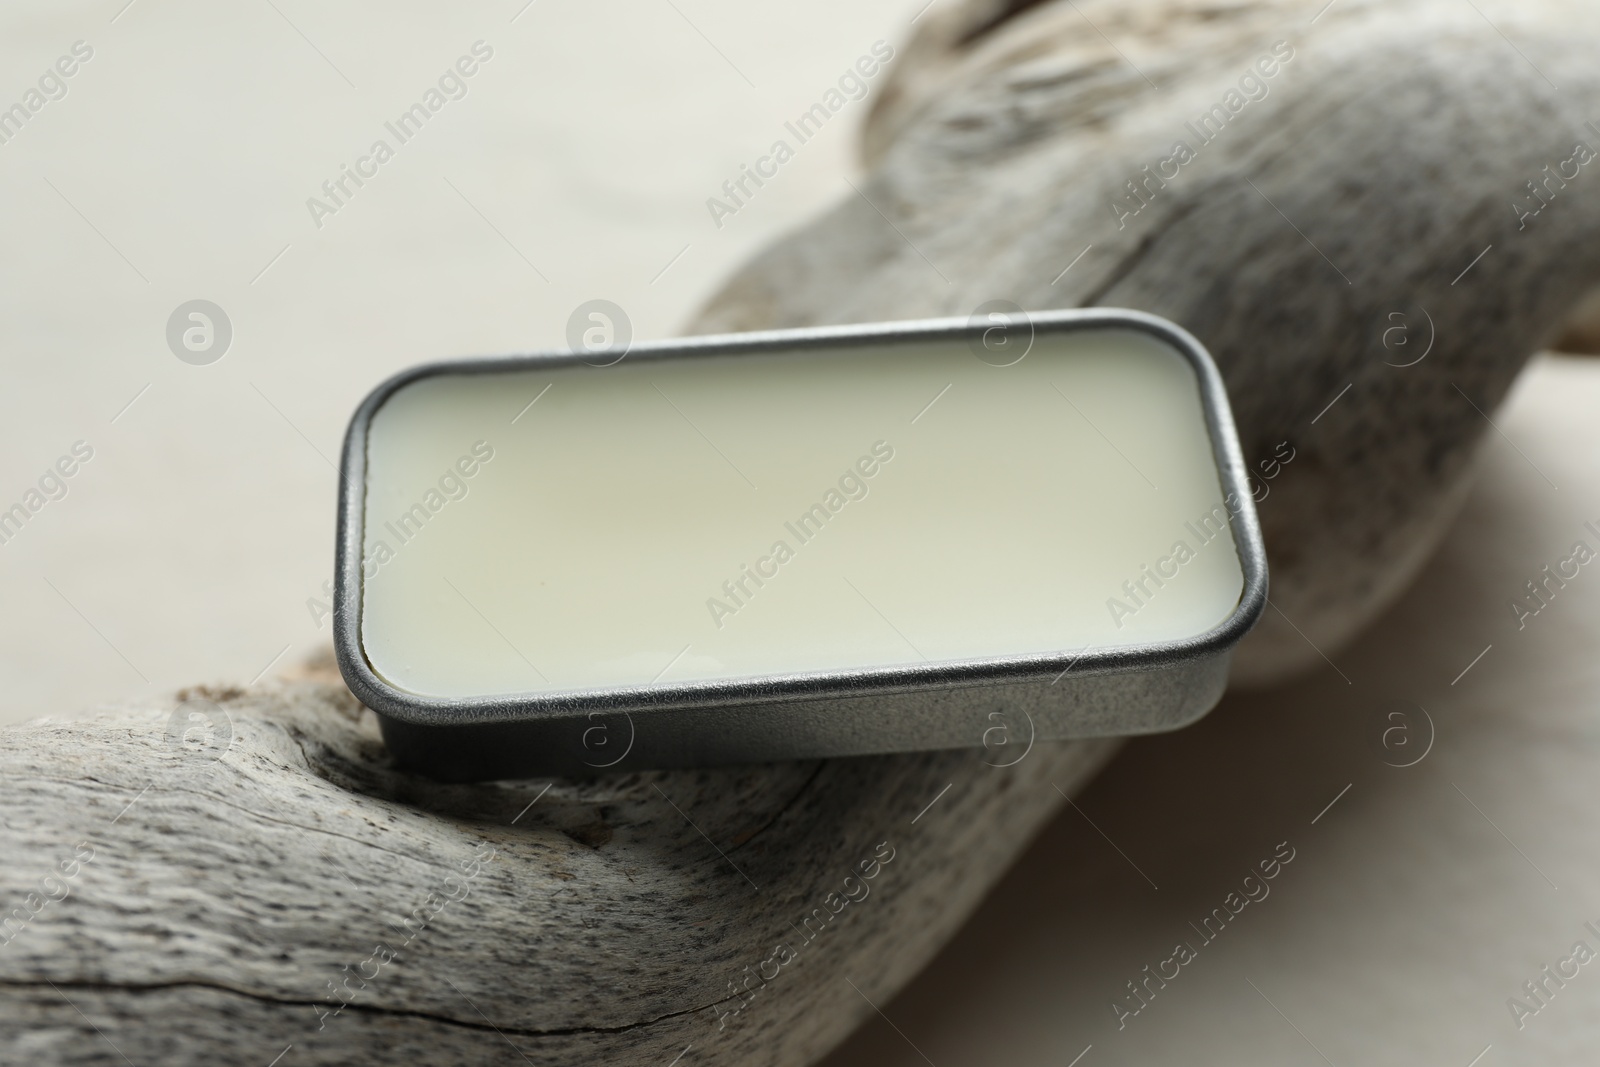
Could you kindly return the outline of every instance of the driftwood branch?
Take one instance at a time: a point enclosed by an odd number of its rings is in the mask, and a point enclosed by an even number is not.
[[[1113,751],[1114,743],[1039,746],[1013,767],[985,766],[1015,758],[974,751],[472,787],[438,785],[387,769],[373,718],[334,679],[308,679],[255,690],[192,690],[174,710],[138,709],[88,722],[40,722],[0,733],[6,908],[0,953],[0,1044],[9,1063],[265,1063],[293,1044],[293,1063],[612,1063],[666,1063],[691,1044],[700,1063],[794,1063],[816,1058],[914,973],[952,932],[1055,807]]]
[[[1297,458],[1260,492],[1274,603],[1236,658],[1235,678],[1264,682],[1322,663],[1399,594],[1428,556],[1463,499],[1492,414],[1530,354],[1553,342],[1600,276],[1600,137],[1585,111],[1600,86],[1591,51],[1600,34],[1600,9],[1577,0],[1528,0],[1497,25],[1454,0],[1340,0],[1313,22],[1317,5],[1176,0],[988,3],[930,8],[932,23],[886,88],[864,136],[874,168],[857,195],[735,274],[696,326],[718,331],[968,313],[996,298],[1030,309],[1122,305],[1160,313],[1188,327],[1214,352],[1228,385],[1247,463],[1271,471],[1283,441]]]
[[[1017,722],[971,751],[472,787],[438,785],[390,770],[370,716],[326,672],[256,690],[192,690],[172,704],[1,731],[0,1059],[32,1063],[296,1064],[671,1063],[804,1064],[834,1044],[936,951],[1052,811],[1114,751],[1114,742],[1027,745]],[[865,135],[872,171],[858,195],[737,273],[695,328],[732,329],[965,313],[994,298],[1033,308],[1119,303],[1165,313],[1199,333],[1224,366],[1249,460],[1259,463],[1288,441],[1297,458],[1262,483],[1275,605],[1241,663],[1257,679],[1296,670],[1351,636],[1409,580],[1461,500],[1490,414],[1529,353],[1554,336],[1600,273],[1600,166],[1530,191],[1547,167],[1570,170],[1596,88],[1594,17],[1571,2],[1526,3],[1494,33],[1469,4],[1343,0],[1313,23],[1306,3],[1059,2],[938,4],[901,57]],[[1266,95],[1230,111],[1233,92],[1274,55]],[[1185,128],[1220,103],[1227,120],[1203,143]],[[1428,356],[1392,344],[1396,313]]]

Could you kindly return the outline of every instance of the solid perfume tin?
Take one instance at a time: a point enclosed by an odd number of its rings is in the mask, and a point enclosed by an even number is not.
[[[1084,310],[777,331],[429,364],[390,378],[363,401],[352,420],[343,451],[336,560],[335,635],[338,663],[353,692],[376,712],[398,763],[446,781],[808,758],[969,746],[1013,762],[1036,741],[1168,731],[1199,718],[1221,697],[1232,649],[1266,604],[1266,557],[1224,388],[1205,349],[1179,326],[1140,312]]]

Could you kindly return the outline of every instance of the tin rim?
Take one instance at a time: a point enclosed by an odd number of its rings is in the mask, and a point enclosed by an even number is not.
[[[1109,647],[1089,652],[1053,652],[818,672],[760,675],[731,679],[458,698],[430,697],[399,689],[382,679],[368,660],[360,640],[360,620],[367,435],[372,417],[392,395],[415,381],[444,374],[478,374],[584,365],[584,356],[559,350],[426,363],[395,374],[368,394],[353,415],[342,446],[335,560],[333,630],[336,660],[346,683],[363,704],[393,719],[417,725],[444,726],[559,718],[599,711],[639,713],[718,706],[774,704],[827,698],[1036,682],[1065,675],[1154,670],[1228,652],[1256,624],[1266,605],[1268,576],[1265,548],[1225,387],[1211,356],[1197,338],[1171,321],[1140,311],[1095,308],[1022,313],[1036,334],[1122,328],[1147,333],[1178,351],[1194,370],[1224,500],[1235,499],[1230,525],[1244,581],[1238,604],[1226,619],[1202,634],[1175,641]],[[723,356],[810,349],[838,344],[970,340],[987,328],[966,319],[946,318],[727,334],[639,343],[627,349],[627,358],[637,360]]]

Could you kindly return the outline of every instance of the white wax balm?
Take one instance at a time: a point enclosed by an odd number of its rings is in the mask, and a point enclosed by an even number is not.
[[[804,676],[843,671],[1090,652],[1195,639],[1223,623],[1239,608],[1245,581],[1194,365],[1172,346],[1141,330],[1102,328],[1041,334],[1012,366],[980,358],[966,340],[921,340],[659,358],[629,356],[610,366],[525,364],[515,369],[426,375],[395,390],[372,415],[366,431],[359,632],[362,654],[384,684],[418,697],[462,700]]]

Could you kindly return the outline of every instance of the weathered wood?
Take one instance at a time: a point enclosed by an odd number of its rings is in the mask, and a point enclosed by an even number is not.
[[[1281,441],[1296,454],[1261,504],[1275,604],[1239,651],[1235,679],[1266,682],[1323,662],[1406,587],[1460,506],[1491,414],[1529,355],[1556,339],[1569,313],[1600,280],[1600,165],[1571,163],[1578,141],[1600,150],[1586,111],[1600,87],[1592,56],[1600,10],[1577,0],[1533,0],[1500,10],[1498,32],[1473,5],[1447,0],[1339,0],[1317,17],[1321,3],[1076,0],[1072,3],[983,2],[930,8],[928,34],[908,51],[865,131],[873,171],[837,208],[736,273],[695,327],[728,330],[968,313],[996,298],[1030,309],[1121,305],[1162,313],[1187,327],[1212,349],[1227,382],[1248,463],[1272,462]],[[1263,56],[1277,64],[1264,98],[1250,103],[1238,86]],[[1203,143],[1192,126],[1215,104],[1228,123]],[[1181,140],[1195,152],[1193,162],[1161,170]],[[1294,53],[1286,63],[1271,53],[1280,40]],[[972,36],[1012,7],[1016,16]]]
[[[183,703],[0,731],[0,941],[0,1060],[38,1063],[283,1064],[672,1062],[802,1064],[829,1048],[931,956],[1051,812],[1114,751],[1115,742],[1039,745],[1012,767],[1012,747],[816,763],[467,787],[437,785],[389,770],[370,716],[327,674],[250,690],[193,690]],[[1501,29],[1540,65],[1536,72],[1466,4],[1342,0],[1309,25],[1316,4],[1077,0],[1072,4],[940,3],[902,56],[866,135],[874,168],[861,193],[739,272],[695,326],[719,330],[969,312],[994,297],[1034,308],[1120,303],[1162,312],[1193,328],[1213,349],[1227,374],[1248,457],[1260,461],[1287,439],[1296,451],[1263,504],[1277,605],[1247,657],[1248,674],[1263,678],[1319,661],[1288,619],[1324,648],[1345,640],[1405,583],[1455,509],[1491,412],[1521,365],[1600,275],[1600,175],[1587,167],[1521,232],[1509,206],[1530,179],[1569,156],[1596,88],[1591,17],[1572,3],[1528,3]],[[1280,39],[1297,50],[1269,87],[1119,227],[1112,199]],[[1426,308],[1438,334],[1427,360],[1382,345],[1390,315]]]
[[[964,918],[1048,814],[1112,752],[1115,743],[1040,746],[1010,769],[983,765],[1013,759],[976,751],[471,787],[439,785],[388,769],[373,718],[333,678],[274,683],[259,690],[194,689],[176,709],[134,709],[86,722],[40,722],[0,732],[6,926],[0,959],[0,1060],[33,1063],[265,1064],[291,1044],[283,1064],[452,1063],[665,1063],[690,1044],[698,1063],[798,1063],[817,1057],[912,974]]]

